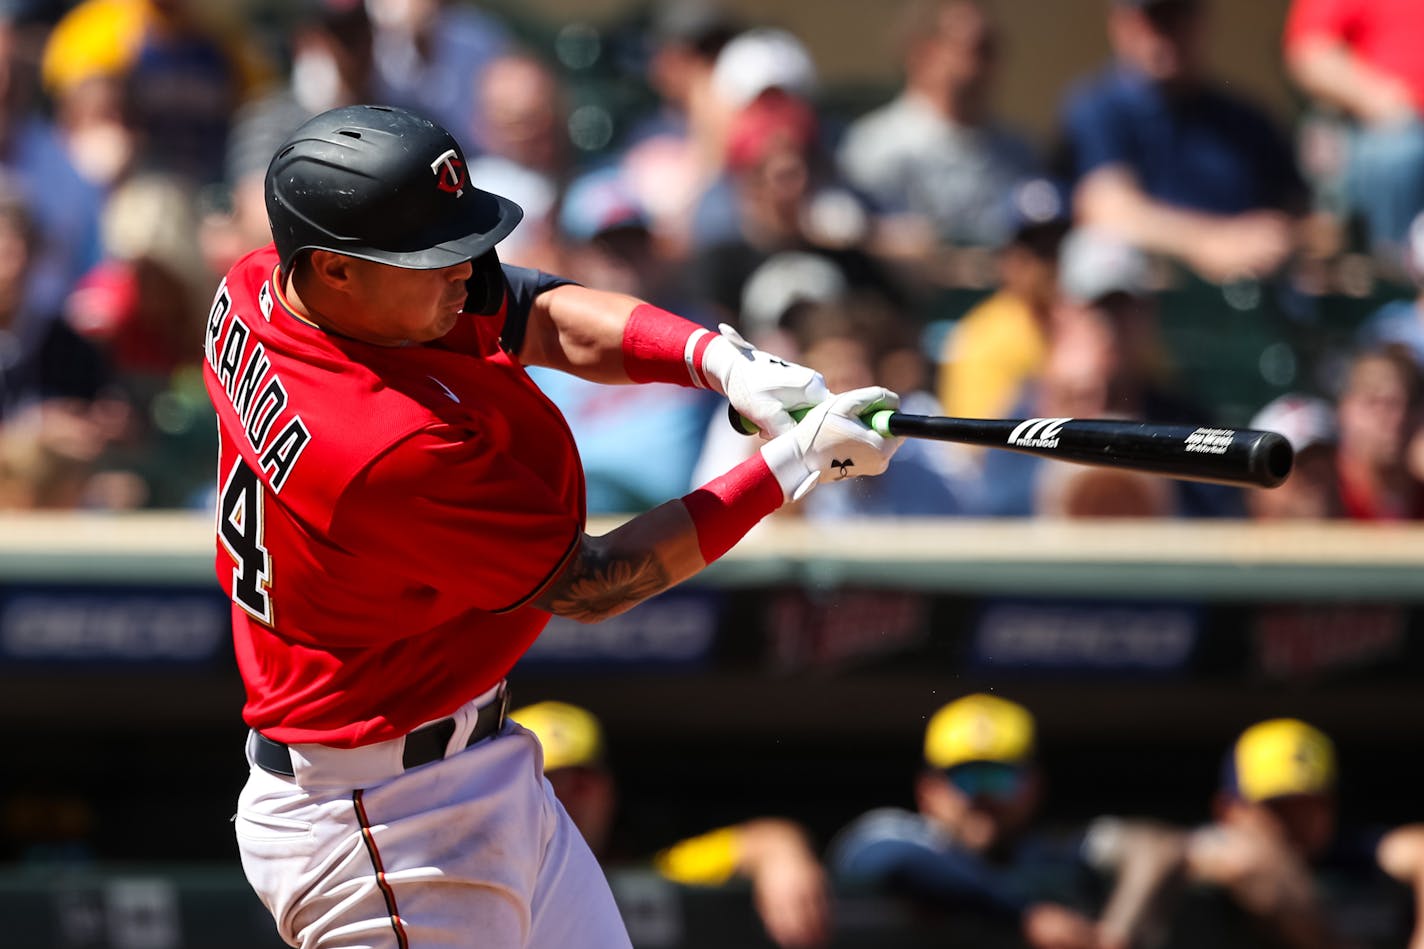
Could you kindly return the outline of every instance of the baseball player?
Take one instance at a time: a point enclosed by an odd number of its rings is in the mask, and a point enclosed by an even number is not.
[[[216,567],[231,597],[236,657],[245,685],[250,773],[234,823],[244,870],[288,943],[303,947],[620,947],[629,942],[600,868],[544,781],[537,739],[505,718],[504,677],[554,613],[590,622],[621,612],[701,570],[766,515],[825,481],[883,472],[897,445],[859,422],[861,413],[899,400],[881,387],[829,396],[817,374],[638,301],[499,263],[494,247],[522,217],[516,204],[472,185],[458,144],[444,129],[413,113],[381,106],[353,106],[318,114],[278,149],[266,174],[266,201],[274,243],[237,261],[219,288],[205,328],[206,383],[220,423]],[[769,435],[754,458],[598,538],[584,533],[583,481],[575,445],[561,415],[525,375],[532,364],[607,383],[656,381],[713,388]],[[798,424],[787,411],[810,407]]]

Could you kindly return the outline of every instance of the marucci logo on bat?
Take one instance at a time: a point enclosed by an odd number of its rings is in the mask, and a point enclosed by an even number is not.
[[[1033,418],[1024,420],[1011,431],[1006,442],[1010,446],[1024,448],[1050,449],[1058,447],[1062,426],[1073,419],[1069,418]]]

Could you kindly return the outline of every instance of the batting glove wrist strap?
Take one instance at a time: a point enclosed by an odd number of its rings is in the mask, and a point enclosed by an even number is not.
[[[804,497],[819,482],[819,471],[810,467],[792,432],[772,439],[761,446],[760,453],[781,489],[784,500],[790,502]]]
[[[787,501],[798,501],[819,483],[883,473],[902,439],[884,437],[865,424],[860,417],[875,410],[898,408],[899,397],[883,387],[869,387],[833,396],[810,410],[792,431],[776,437],[761,447],[761,454],[781,488]]]
[[[787,361],[754,347],[729,325],[720,324],[720,335],[712,336],[708,331],[704,347],[700,338],[689,339],[687,349],[689,371],[696,385],[700,374],[707,387],[724,395],[741,415],[755,424],[766,437],[781,435],[797,426],[789,411],[814,406],[824,401],[829,394],[821,374],[807,367]]]
[[[711,563],[729,550],[763,518],[784,504],[785,496],[764,458],[754,455],[729,471],[685,495],[682,500],[697,532],[699,548],[705,563]]]
[[[715,336],[698,324],[649,304],[640,304],[631,313],[625,325],[622,346],[624,369],[630,381],[641,383],[659,382],[689,387],[709,388],[709,383],[701,369],[704,351]]]

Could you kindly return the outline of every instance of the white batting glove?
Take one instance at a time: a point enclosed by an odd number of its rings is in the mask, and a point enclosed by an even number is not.
[[[809,408],[824,401],[829,395],[824,379],[819,372],[774,356],[751,345],[733,328],[726,324],[719,324],[720,334],[708,344],[702,358],[702,369],[712,389],[727,397],[733,408],[758,427],[765,439],[791,431],[797,425],[789,410]]]
[[[795,501],[805,496],[816,484],[883,473],[903,439],[883,436],[866,425],[859,417],[874,410],[898,408],[899,395],[882,387],[867,387],[836,395],[812,408],[792,430],[771,440],[761,447],[761,453],[779,484],[787,501]]]

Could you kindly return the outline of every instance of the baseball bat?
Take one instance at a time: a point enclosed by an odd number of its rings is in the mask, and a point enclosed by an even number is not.
[[[914,415],[879,409],[862,417],[868,426],[883,435],[914,437],[991,447],[1082,464],[1146,472],[1180,479],[1252,487],[1274,488],[1286,480],[1293,464],[1293,451],[1288,440],[1277,432],[1122,420],[1056,418],[984,419]],[[745,433],[754,433],[756,428],[731,409],[732,426]]]

